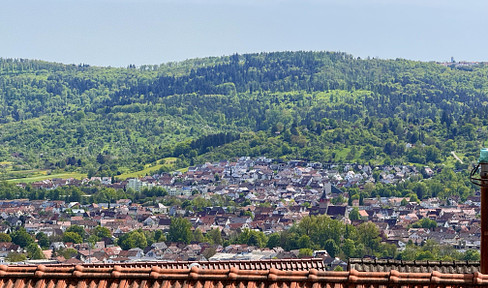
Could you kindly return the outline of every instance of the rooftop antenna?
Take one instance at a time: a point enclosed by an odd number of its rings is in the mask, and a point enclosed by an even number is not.
[[[478,163],[472,170],[470,174],[470,181],[474,184],[481,187],[481,192],[480,190],[481,198],[481,231],[480,268],[480,272],[483,274],[488,274],[488,205],[488,148],[482,148],[480,151],[480,157]],[[480,171],[478,179],[477,175],[478,171]]]

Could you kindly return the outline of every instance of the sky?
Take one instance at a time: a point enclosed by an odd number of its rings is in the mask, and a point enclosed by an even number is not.
[[[0,12],[0,58],[18,58],[37,59],[68,64],[88,64],[98,66],[125,67],[129,65],[156,64],[210,56],[278,51],[337,51],[349,53],[356,57],[374,57],[386,59],[400,58],[424,61],[449,61],[453,56],[456,61],[488,61],[487,17],[488,1],[481,0],[246,0],[15,0],[2,0]]]

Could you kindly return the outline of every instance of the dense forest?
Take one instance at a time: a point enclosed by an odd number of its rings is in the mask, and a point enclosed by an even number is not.
[[[241,156],[266,156],[285,159],[304,159],[312,161],[387,164],[413,163],[432,166],[444,164],[457,169],[466,169],[468,163],[475,161],[479,148],[483,146],[487,137],[488,101],[488,67],[483,64],[460,66],[402,60],[360,59],[344,53],[318,52],[276,52],[197,59],[159,65],[131,66],[126,68],[94,67],[87,65],[68,65],[21,59],[0,59],[0,167],[3,179],[17,177],[12,171],[54,170],[59,171],[75,171],[102,176],[114,176],[129,171],[140,170],[145,165],[166,157],[178,157],[181,167],[203,162]],[[455,151],[465,164],[454,160],[450,152]]]

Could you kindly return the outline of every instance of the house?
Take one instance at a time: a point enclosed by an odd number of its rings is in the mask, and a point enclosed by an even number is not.
[[[7,257],[9,253],[13,252],[20,253],[24,250],[19,246],[10,242],[0,242],[0,257]]]
[[[150,258],[159,259],[163,259],[164,255],[164,251],[162,251],[155,249],[145,250],[145,256]]]
[[[151,217],[147,217],[146,220],[143,221],[144,226],[154,226],[158,224],[160,220],[155,216],[149,216]]]
[[[369,215],[367,211],[362,209],[363,210],[359,210],[359,214],[362,220],[368,220],[369,216]]]
[[[129,250],[123,250],[117,255],[120,257],[126,257],[132,260],[134,260],[140,258],[144,256],[144,251],[140,248],[133,248]]]
[[[53,250],[57,250],[55,251],[59,250],[67,248],[66,247],[64,243],[62,242],[53,242],[52,244],[51,242],[50,249]]]
[[[13,215],[9,216],[5,220],[11,227],[18,226],[22,226],[23,224],[22,220],[18,217]]]
[[[158,203],[156,207],[151,207],[149,208],[153,214],[168,214],[169,208],[163,204],[162,203]]]

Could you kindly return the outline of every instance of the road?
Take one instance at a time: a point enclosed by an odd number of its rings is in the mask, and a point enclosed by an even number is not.
[[[455,151],[451,151],[451,153],[455,159],[461,163],[462,164],[464,164],[462,160],[455,154]]]

